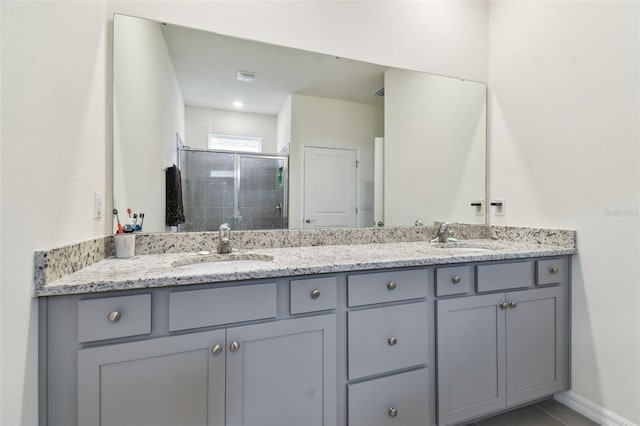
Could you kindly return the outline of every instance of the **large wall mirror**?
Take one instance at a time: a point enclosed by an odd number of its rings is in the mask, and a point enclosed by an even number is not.
[[[176,229],[165,224],[165,170],[175,164],[180,171],[185,221],[177,228],[182,231],[215,231],[222,222],[229,222],[234,229],[261,229],[327,227],[413,226],[442,220],[466,223],[485,223],[486,127],[486,84],[401,69],[256,42],[130,16],[114,15],[114,205],[120,212],[144,213],[143,232],[163,232]]]

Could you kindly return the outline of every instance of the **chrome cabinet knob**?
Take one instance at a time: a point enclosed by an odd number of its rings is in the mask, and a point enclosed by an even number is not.
[[[221,354],[223,349],[221,345],[219,344],[215,344],[212,349],[212,353],[213,355],[217,355]]]
[[[557,273],[559,272],[559,268],[557,267],[551,267],[550,269],[549,267],[549,272],[553,274]]]
[[[509,307],[512,308],[516,308],[517,306],[517,302],[515,301],[510,301],[509,303]]]
[[[393,337],[388,337],[388,344],[389,346],[393,346],[397,344],[397,338],[392,336]]]
[[[121,318],[121,313],[118,311],[113,311],[109,313],[107,317],[109,322],[114,323],[118,322]]]
[[[462,280],[462,278],[458,275],[454,275],[451,280],[453,284],[459,284]]]
[[[231,352],[237,352],[240,348],[240,344],[236,341],[235,341],[230,344],[229,348]]]
[[[393,290],[397,288],[397,283],[393,281],[390,281],[387,285],[388,290]]]
[[[499,306],[501,309],[505,309],[509,308],[509,303],[507,302],[503,302],[499,304]]]
[[[398,414],[398,410],[394,407],[390,407],[388,410],[388,415],[391,417],[396,417]]]
[[[319,289],[315,289],[311,291],[311,295],[310,293],[312,299],[316,299],[320,297],[320,291]]]

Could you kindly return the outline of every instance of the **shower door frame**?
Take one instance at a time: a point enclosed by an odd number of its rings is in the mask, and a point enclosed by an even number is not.
[[[282,213],[283,227],[274,229],[289,229],[289,217],[288,213],[289,199],[289,156],[287,155],[262,153],[230,151],[201,148],[193,148],[186,146],[178,139],[176,144],[177,158],[177,166],[182,171],[181,157],[180,152],[184,151],[195,152],[225,154],[234,156],[234,167],[233,171],[234,183],[234,203],[233,207],[234,211],[233,215],[234,225],[238,222],[240,215],[238,203],[239,197],[239,183],[241,178],[240,165],[240,157],[254,157],[271,159],[276,160],[283,160],[283,177],[282,175],[284,190]],[[180,223],[177,227],[179,232],[182,232]],[[267,230],[272,228],[263,228]]]

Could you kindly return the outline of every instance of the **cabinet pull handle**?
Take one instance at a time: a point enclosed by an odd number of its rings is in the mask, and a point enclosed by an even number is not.
[[[393,337],[388,337],[388,344],[389,346],[393,346],[396,345],[397,341],[397,338],[392,336]]]
[[[550,267],[549,270],[550,273],[554,274],[558,272],[559,272],[559,268],[554,266],[555,267]]]
[[[504,310],[505,309],[509,308],[509,303],[507,302],[503,302],[499,304],[499,307]]]
[[[388,415],[391,417],[396,417],[398,414],[398,410],[394,407],[390,407],[388,410]]]
[[[121,313],[118,311],[113,311],[109,313],[107,317],[109,322],[114,323],[118,322],[121,318]]]
[[[515,301],[510,301],[509,303],[509,307],[512,308],[516,308],[517,306],[517,302]]]
[[[229,348],[231,352],[237,352],[240,348],[240,344],[236,341],[235,341],[230,344]]]
[[[459,284],[462,280],[462,278],[458,275],[454,276],[453,276],[451,280],[453,284]]]
[[[213,346],[212,350],[212,354],[214,355],[218,355],[222,353],[222,349],[223,349],[221,345],[219,344],[217,344]]]
[[[311,291],[311,297],[312,299],[316,299],[320,297],[320,291],[319,289],[315,289]]]
[[[392,281],[390,281],[387,285],[388,290],[393,290],[397,288],[397,286],[396,282]]]

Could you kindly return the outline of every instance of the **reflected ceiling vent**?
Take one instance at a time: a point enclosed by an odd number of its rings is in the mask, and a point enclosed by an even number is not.
[[[238,71],[237,76],[237,80],[240,81],[244,82],[255,83],[257,79],[257,73],[246,71]]]
[[[381,88],[373,94],[376,96],[384,97],[384,87]]]

